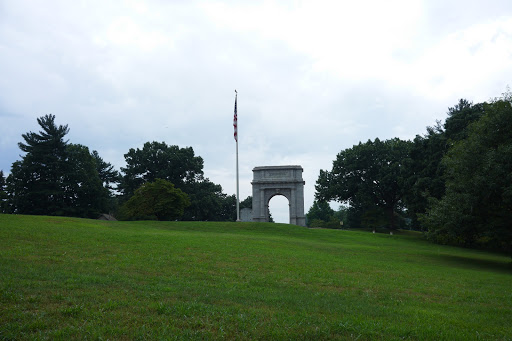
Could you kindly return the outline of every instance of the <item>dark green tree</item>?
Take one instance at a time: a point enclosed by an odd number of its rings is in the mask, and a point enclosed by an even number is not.
[[[182,219],[187,220],[215,221],[236,219],[236,202],[232,197],[222,193],[222,187],[205,178],[203,172],[203,159],[199,156],[195,156],[192,147],[182,148],[175,146],[169,146],[163,142],[146,142],[142,149],[130,149],[125,156],[127,167],[121,169],[124,175],[119,186],[126,200],[130,197],[135,189],[145,183],[153,181],[159,178],[169,181],[188,195],[191,203],[185,210]]]
[[[64,175],[63,181],[64,185],[65,196],[64,215],[71,216],[93,218],[97,218],[100,214],[108,211],[108,205],[109,193],[108,189],[104,187],[97,171],[97,166],[95,158],[89,151],[88,147],[78,144],[68,144],[67,149],[67,158],[66,163],[70,169]]]
[[[203,160],[200,156],[195,156],[192,147],[180,148],[174,145],[169,146],[164,142],[146,142],[142,149],[135,149],[131,148],[128,153],[124,155],[127,164],[126,168],[120,168],[124,174],[119,188],[126,197],[130,197],[136,189],[146,182],[154,182],[157,178],[166,180],[172,183],[178,188],[185,190],[185,185],[198,181],[203,174]]]
[[[427,127],[427,133],[423,136],[417,135],[412,144],[410,154],[410,161],[408,169],[409,173],[406,181],[408,190],[405,192],[404,199],[406,203],[408,214],[412,220],[412,226],[416,229],[423,229],[418,220],[418,216],[426,212],[430,198],[435,198],[439,199],[445,194],[445,189],[444,166],[440,163],[448,149],[448,145],[446,136],[439,120],[435,127]]]
[[[274,219],[273,219],[272,214],[269,209],[269,217],[268,222],[271,223],[275,223]]]
[[[185,209],[190,203],[187,195],[179,189],[175,188],[173,184],[168,181],[161,179],[157,179],[153,182],[148,182],[142,185],[124,205],[124,212],[129,220],[175,220],[181,218]]]
[[[111,191],[115,189],[117,184],[119,183],[121,178],[119,171],[115,170],[113,165],[103,160],[95,149],[91,154],[94,159],[96,166],[97,173],[103,184],[103,186]]]
[[[411,160],[409,169],[410,173],[407,182],[408,190],[404,198],[407,206],[408,215],[412,220],[412,227],[418,229],[424,229],[418,220],[419,216],[425,213],[431,199],[440,199],[445,193],[445,166],[441,161],[452,145],[466,138],[468,133],[468,126],[477,120],[483,115],[484,109],[484,103],[474,104],[462,98],[455,106],[448,109],[446,121],[443,126],[439,120],[435,127],[427,127],[427,133],[422,136],[418,135],[414,140],[410,155]]]
[[[190,196],[191,205],[185,210],[185,214],[183,216],[183,220],[214,221],[232,221],[236,220],[236,198],[233,196],[229,196],[223,193],[221,186],[212,182],[207,178],[201,178],[199,180],[189,183],[184,186],[184,191]]]
[[[252,210],[252,196],[248,196],[247,198],[241,201],[240,200],[239,207],[240,209],[247,208],[251,208]]]
[[[236,221],[237,216],[236,215],[236,195],[229,195],[223,194],[222,207],[222,209],[220,213],[220,217],[219,221]]]
[[[469,247],[482,246],[504,250],[512,251],[512,97],[509,93],[503,98],[484,105],[484,115],[477,121],[467,128],[467,138],[456,143],[447,154],[443,160],[446,170],[447,179],[445,196],[440,200],[433,200],[433,205],[424,217],[424,221],[429,229],[428,237],[432,240],[444,243],[451,243]]]
[[[484,114],[484,103],[474,104],[464,99],[460,99],[458,104],[448,109],[447,118],[444,125],[445,134],[447,139],[453,142],[459,141],[465,139],[468,134],[467,127],[472,123],[478,120]]]
[[[373,226],[367,226],[363,224],[366,222],[365,217],[369,215],[365,212],[370,212],[375,211],[375,206],[371,204],[366,203],[362,202],[354,201],[346,208],[346,218],[344,221],[345,226],[349,228],[359,228],[363,227],[368,228],[370,227],[373,228]]]
[[[314,201],[307,214],[306,213],[307,223],[308,227],[325,227],[324,225],[331,220],[335,216],[335,212],[330,206],[328,202],[324,201],[314,200]]]
[[[15,213],[30,214],[63,215],[65,207],[65,190],[64,175],[70,171],[67,162],[67,142],[63,139],[69,131],[68,125],[55,125],[55,115],[47,115],[36,119],[42,130],[38,133],[30,132],[22,135],[24,142],[18,144],[20,149],[26,153],[21,160],[13,163],[11,173],[9,177],[9,193]]]
[[[10,210],[15,213],[24,214],[61,215],[94,218],[107,209],[108,191],[104,189],[98,174],[95,161],[86,146],[69,144],[64,138],[70,130],[67,125],[55,125],[55,115],[46,115],[36,119],[42,130],[37,133],[31,132],[22,135],[24,142],[18,144],[20,148],[25,154],[20,160],[13,163],[11,173],[8,178],[7,190],[9,197]]]
[[[321,170],[316,186],[316,199],[323,201],[335,200],[342,203],[347,202],[352,206],[366,210],[378,207],[382,208],[387,214],[391,232],[396,226],[396,211],[402,209],[406,181],[408,174],[408,166],[411,142],[395,138],[390,140],[382,141],[378,139],[354,146],[339,153],[333,163],[333,167],[330,172]]]
[[[95,161],[98,175],[102,183],[104,188],[108,189],[108,206],[106,212],[112,213],[118,210],[119,204],[119,199],[118,194],[116,190],[121,180],[121,176],[119,172],[115,170],[112,164],[103,160],[97,151],[94,150],[91,154]]]
[[[340,205],[340,207],[335,212],[334,216],[336,220],[340,223],[341,227],[342,228],[346,228],[350,227],[348,224],[348,216],[349,208],[342,205]]]
[[[267,222],[271,223],[275,223],[275,222],[270,211],[269,212],[269,221]]]

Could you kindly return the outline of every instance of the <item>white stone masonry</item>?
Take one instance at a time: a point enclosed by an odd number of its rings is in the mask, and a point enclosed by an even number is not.
[[[276,195],[284,195],[289,201],[290,224],[302,226],[306,226],[304,211],[304,181],[302,178],[303,167],[296,165],[290,166],[271,166],[255,167],[253,170],[253,181],[251,182],[253,191],[252,200],[252,209],[253,221],[258,222],[269,222],[269,200]]]

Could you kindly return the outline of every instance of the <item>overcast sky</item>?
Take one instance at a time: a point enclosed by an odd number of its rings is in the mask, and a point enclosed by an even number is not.
[[[238,106],[241,200],[251,194],[252,169],[257,166],[276,165],[300,165],[304,168],[306,213],[314,200],[314,185],[320,169],[330,169],[337,153],[362,141],[393,138],[411,139],[437,120],[445,120],[447,109],[463,98],[476,103],[500,96],[512,82],[512,1],[475,0],[383,1],[50,1],[0,0],[0,167],[6,174],[22,152],[17,147],[23,133],[40,130],[35,118],[51,113],[56,115],[56,123],[70,125],[69,141],[90,147],[118,169],[125,165],[124,155],[131,148],[140,148],[146,141],[165,141],[168,145],[192,146],[196,154],[203,157],[205,176],[222,186],[225,193],[235,194],[235,145],[232,122],[233,118],[234,90],[238,89]],[[288,222],[287,200],[276,196],[271,202],[271,211],[277,221]]]

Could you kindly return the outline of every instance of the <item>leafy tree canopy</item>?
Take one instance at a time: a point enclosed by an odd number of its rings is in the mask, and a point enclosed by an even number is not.
[[[97,166],[95,157],[90,153],[88,147],[78,144],[69,144],[67,147],[67,158],[66,162],[69,169],[64,175],[64,186],[65,196],[64,215],[81,217],[96,218],[101,214],[108,211],[108,201],[109,193],[108,189],[104,187],[97,171]]]
[[[439,199],[444,195],[445,191],[444,166],[440,162],[448,149],[448,144],[446,136],[439,120],[436,126],[432,127],[427,127],[427,133],[423,136],[417,135],[412,144],[410,154],[409,173],[406,182],[407,190],[404,197],[410,217],[412,218],[412,223],[415,228],[419,228],[418,215],[425,213],[429,202],[429,198],[433,197]]]
[[[484,114],[484,103],[474,104],[464,99],[460,99],[458,104],[448,109],[448,116],[445,122],[444,126],[446,138],[454,142],[462,140],[466,138],[468,134],[467,127],[473,122],[477,121]]]
[[[120,168],[124,174],[120,187],[124,195],[128,197],[132,195],[136,189],[146,182],[154,182],[157,178],[166,180],[172,183],[178,188],[185,190],[185,184],[199,180],[203,174],[203,160],[200,156],[195,156],[192,147],[180,148],[175,145],[168,146],[165,142],[146,142],[142,149],[135,149],[131,148],[124,156],[127,164],[126,168]]]
[[[325,222],[328,222],[334,215],[335,211],[329,206],[328,202],[322,201],[314,200],[313,204],[306,215],[308,223],[308,227],[313,221],[318,220]]]
[[[433,205],[424,217],[424,221],[429,229],[429,238],[435,241],[470,246],[480,245],[512,251],[512,98],[510,94],[506,94],[503,98],[484,105],[484,115],[477,121],[469,126],[467,130],[468,134],[467,138],[456,143],[443,160],[447,172],[446,195],[440,200],[433,200]]]
[[[126,168],[121,168],[124,173],[120,187],[126,198],[130,197],[135,189],[145,183],[154,181],[158,178],[169,181],[188,195],[191,203],[186,208],[182,217],[183,220],[199,220],[203,221],[236,220],[236,199],[223,193],[221,186],[212,182],[203,176],[203,159],[199,156],[195,156],[192,147],[181,148],[174,145],[169,146],[164,142],[146,142],[142,149],[130,149],[125,156],[127,164]]]
[[[215,221],[232,220],[236,219],[236,199],[228,196],[222,192],[222,187],[219,185],[212,182],[207,178],[187,184],[186,183],[184,191],[190,196],[191,205],[187,208],[183,217],[184,220]]]
[[[147,182],[137,189],[132,197],[124,204],[123,211],[127,218],[131,220],[143,220],[147,219],[168,220],[173,220],[181,218],[185,209],[190,203],[188,196],[182,191],[176,188],[173,184],[166,180],[161,179],[157,179],[153,182]]]
[[[427,127],[427,133],[423,136],[418,136],[414,139],[411,151],[410,174],[407,183],[408,190],[404,199],[406,203],[409,216],[412,218],[412,225],[416,228],[425,229],[418,220],[418,217],[426,212],[431,198],[436,199],[440,199],[445,193],[445,171],[446,165],[441,162],[443,158],[453,144],[466,138],[468,134],[468,126],[479,119],[484,114],[484,103],[474,104],[462,98],[455,106],[448,109],[447,117],[443,126],[439,120],[435,127]]]
[[[241,201],[240,201],[239,205],[240,209],[247,208],[251,208],[252,210],[252,196],[248,196],[247,198]]]
[[[377,139],[356,145],[339,153],[330,172],[321,170],[315,187],[317,200],[324,201],[336,200],[340,202],[347,202],[354,207],[381,207],[388,212],[390,229],[395,229],[395,210],[403,205],[403,199],[407,174],[407,166],[411,142],[396,138],[391,140],[381,141]]]

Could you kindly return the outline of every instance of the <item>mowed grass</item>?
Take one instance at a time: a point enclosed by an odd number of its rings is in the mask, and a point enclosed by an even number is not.
[[[437,340],[512,340],[512,268],[510,258],[501,255],[431,244],[423,240],[419,233],[401,232],[392,236],[359,231],[308,229],[286,224],[190,222],[110,222],[58,217],[0,215],[0,339],[280,339]]]

